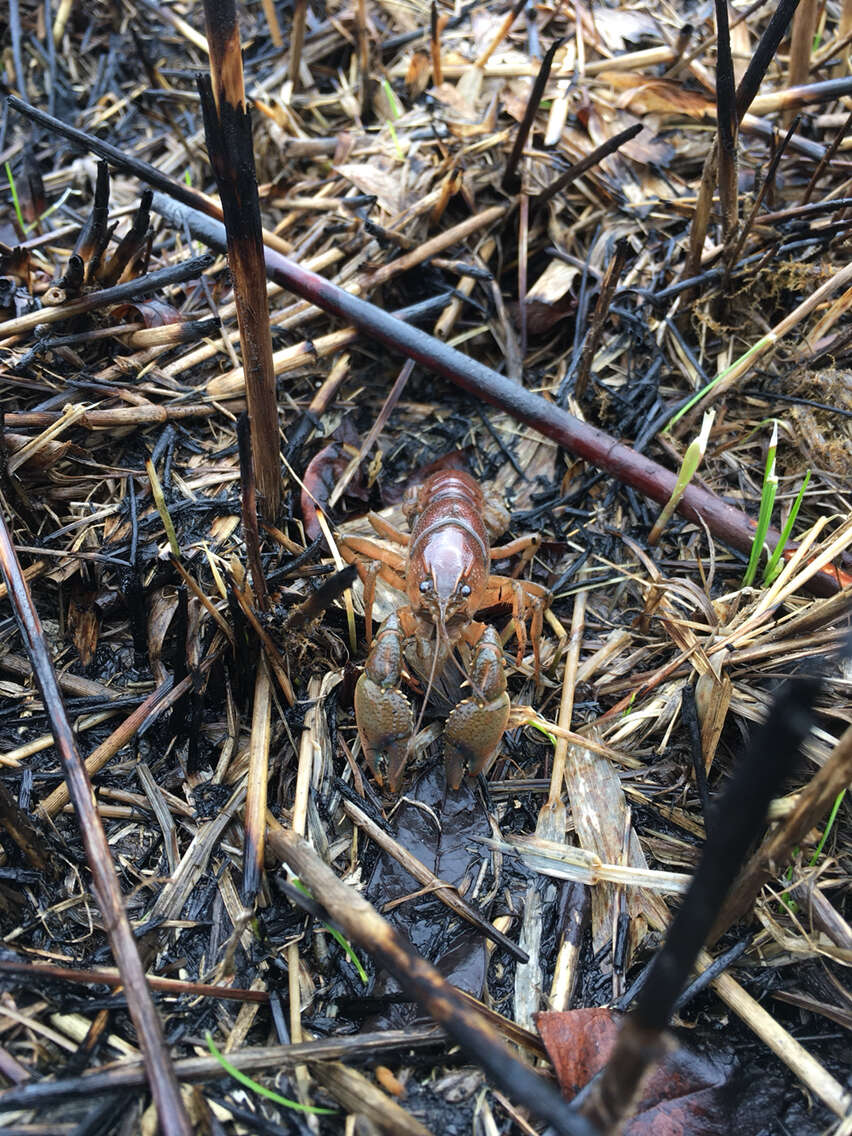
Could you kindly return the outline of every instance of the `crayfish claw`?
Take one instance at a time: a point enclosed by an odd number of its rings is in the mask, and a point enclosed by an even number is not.
[[[413,718],[410,702],[399,688],[402,669],[403,638],[398,616],[394,613],[384,622],[375,639],[363,673],[357,682],[354,699],[357,724],[365,757],[380,786],[387,782],[392,792],[397,792],[402,780],[413,732]]]
[[[511,706],[506,689],[502,645],[499,637],[492,627],[486,627],[476,645],[471,674],[471,685],[475,692],[474,696],[459,703],[449,716],[444,731],[444,748],[446,775],[452,789],[458,789],[466,771],[473,777],[486,770],[495,756],[507,725]]]

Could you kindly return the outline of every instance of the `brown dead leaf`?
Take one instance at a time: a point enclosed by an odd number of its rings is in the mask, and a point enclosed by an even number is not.
[[[625,93],[618,99],[618,106],[622,108],[628,107],[636,113],[655,113],[684,115],[701,120],[715,120],[715,107],[710,97],[702,93],[688,90],[678,83],[665,80],[650,80],[645,76],[621,72],[608,71],[600,73],[600,80]]]
[[[396,167],[389,170],[383,169],[375,163],[345,163],[335,167],[336,172],[349,181],[362,193],[375,197],[384,211],[393,216],[401,212],[408,204],[402,181],[401,169]]]
[[[109,314],[111,320],[117,323],[134,322],[142,322],[146,328],[156,327],[180,323],[182,319],[181,313],[171,305],[162,300],[152,299],[144,302],[126,303],[112,308]]]
[[[679,1046],[670,1052],[644,1083],[632,1117],[623,1128],[623,1136],[721,1136],[732,1131],[729,1083],[735,1070],[731,1061],[702,1054],[685,1046]],[[609,1009],[600,1007],[563,1012],[547,1012],[536,1015],[536,1024],[553,1065],[563,1094],[570,1099],[606,1064],[614,1047],[619,1028],[620,1015]]]

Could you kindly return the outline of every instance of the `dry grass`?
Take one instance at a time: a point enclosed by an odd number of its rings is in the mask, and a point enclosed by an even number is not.
[[[534,24],[502,2],[466,5],[335,1],[295,6],[306,23],[297,61],[289,59],[290,6],[279,6],[283,49],[258,4],[240,12],[265,244],[389,312],[438,298],[419,326],[676,471],[711,402],[716,413],[696,480],[757,520],[773,418],[778,422],[776,525],[781,528],[810,469],[793,536],[804,545],[774,581],[741,587],[747,557],[681,516],[647,547],[658,506],[515,420],[402,359],[274,284],[268,290],[283,469],[281,513],[260,527],[261,563],[272,602],[262,612],[243,538],[235,419],[246,408],[236,312],[226,260],[179,269],[206,249],[188,228],[140,210],[141,182],[118,172],[84,242],[77,238],[92,210],[97,163],[62,138],[10,111],[0,125],[0,148],[16,189],[2,191],[0,270],[0,408],[5,413],[0,493],[84,756],[90,754],[99,814],[177,1068],[207,1052],[204,1037],[288,1097],[364,1113],[385,1130],[469,1131],[472,1113],[523,1132],[500,1095],[477,1095],[485,1077],[430,1042],[367,956],[368,988],[340,946],[267,864],[253,908],[243,906],[244,854],[256,867],[264,803],[438,963],[456,946],[454,981],[499,1014],[508,1039],[531,1046],[536,1011],[617,1001],[649,958],[706,831],[699,765],[712,800],[782,678],[805,672],[824,678],[804,765],[773,807],[774,839],[810,798],[818,770],[836,800],[852,716],[849,664],[837,660],[848,625],[849,593],[813,596],[822,569],[849,572],[852,430],[848,262],[850,45],[839,2],[801,15],[817,46],[784,40],[738,133],[738,167],[723,169],[726,210],[739,209],[739,230],[726,231],[716,193],[703,241],[691,227],[715,134],[715,30],[707,9],[684,43],[685,8],[538,5]],[[337,544],[362,533],[368,508],[399,525],[401,492],[437,459],[460,455],[491,494],[509,502],[514,536],[535,530],[544,541],[524,574],[552,590],[537,684],[529,645],[517,659],[510,612],[498,612],[516,715],[483,791],[467,783],[457,801],[443,792],[434,724],[419,737],[405,784],[422,808],[383,800],[362,760],[352,708],[353,679],[366,654],[359,588],[314,593],[342,564]],[[8,606],[0,612],[2,689],[0,925],[6,966],[0,1012],[0,1112],[16,1132],[147,1132],[151,1117],[126,1000],[103,968],[112,961],[46,718]],[[818,809],[718,949],[752,936],[732,969],[681,1013],[717,1046],[726,1003],[742,1021],[724,1038],[753,1082],[770,1049],[782,1056],[765,1088],[778,1131],[825,1132],[849,1104],[840,1054],[850,1025],[849,811],[843,802],[831,824]],[[213,190],[193,72],[208,69],[199,11],[189,3],[57,6],[52,41],[42,9],[25,1],[13,9],[5,76],[15,94],[205,193]],[[344,1131],[342,1115],[306,1120],[218,1078],[209,1059],[183,1101],[197,1131]],[[20,1094],[48,1073],[66,1080],[119,1059],[137,1079],[40,1105]],[[739,4],[730,9],[733,78],[738,82],[769,16]],[[581,894],[563,865],[572,855],[591,898],[588,930],[569,962],[560,903]],[[545,51],[562,38],[515,171],[506,168]],[[385,822],[394,840],[423,862],[416,884],[359,826]],[[471,909],[530,955],[524,964],[471,928]],[[797,109],[803,113],[767,183],[770,159]],[[667,429],[678,407],[720,375],[710,394]],[[377,617],[404,601],[380,584]],[[60,968],[93,972],[88,985],[70,985]],[[606,142],[637,125],[638,133],[608,155]],[[441,880],[463,893],[443,908]],[[389,1027],[409,1024],[406,1045]]]

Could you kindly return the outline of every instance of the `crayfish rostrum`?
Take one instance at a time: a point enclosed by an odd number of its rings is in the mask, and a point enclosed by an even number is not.
[[[451,709],[444,726],[443,739],[447,780],[457,790],[467,769],[471,777],[487,769],[496,754],[509,718],[510,703],[506,688],[502,643],[495,629],[473,618],[482,609],[511,603],[521,654],[526,641],[524,617],[531,612],[531,635],[538,667],[538,641],[549,592],[538,584],[490,574],[491,561],[521,554],[530,557],[540,543],[538,537],[523,537],[495,549],[490,543],[509,526],[506,509],[487,499],[480,484],[468,473],[454,469],[435,472],[422,484],[407,491],[402,508],[412,531],[405,535],[374,514],[369,519],[379,534],[407,548],[406,557],[382,548],[365,538],[347,537],[341,546],[345,559],[357,561],[365,586],[365,619],[369,630],[376,575],[406,595],[408,602],[386,618],[373,643],[355,693],[356,720],[365,756],[379,783],[396,792],[400,787],[414,730],[412,706],[401,688],[404,663],[426,684],[426,694],[459,648],[471,693]]]

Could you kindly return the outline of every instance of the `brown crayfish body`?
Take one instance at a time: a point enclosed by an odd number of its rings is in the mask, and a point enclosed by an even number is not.
[[[443,736],[448,783],[458,789],[466,770],[473,776],[487,769],[495,756],[509,718],[510,704],[506,689],[502,643],[494,629],[473,619],[479,609],[511,602],[521,651],[526,640],[523,622],[524,610],[533,609],[532,634],[536,655],[542,616],[550,595],[538,585],[490,574],[491,539],[504,532],[509,520],[505,510],[486,499],[477,480],[461,470],[441,470],[406,494],[403,509],[411,529],[410,536],[396,531],[378,517],[370,519],[379,532],[407,548],[405,559],[361,538],[348,538],[342,550],[349,560],[359,553],[379,562],[371,574],[360,565],[365,584],[365,612],[368,628],[376,574],[405,594],[409,602],[385,619],[374,641],[355,693],[356,719],[365,756],[381,785],[386,781],[393,793],[400,787],[414,730],[412,706],[401,687],[406,662],[430,688],[458,647],[464,655],[471,694],[456,705],[446,719]],[[494,551],[502,557],[523,553],[530,557],[540,542],[528,536]]]

